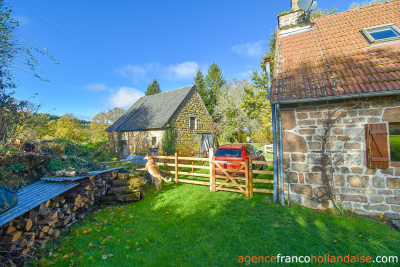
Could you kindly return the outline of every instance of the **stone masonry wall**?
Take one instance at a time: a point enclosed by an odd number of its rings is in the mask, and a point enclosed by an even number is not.
[[[290,184],[290,201],[315,208],[326,208],[331,206],[330,201],[321,199],[325,189],[322,182],[320,161],[321,151],[323,126],[329,111],[339,108],[336,117],[340,117],[332,128],[331,135],[331,151],[333,151],[334,158],[339,159],[334,174],[335,184],[340,202],[345,208],[361,214],[374,215],[382,215],[395,219],[400,219],[400,167],[392,166],[386,169],[373,169],[367,168],[366,163],[365,125],[371,123],[394,122],[400,122],[400,96],[363,99],[358,106],[354,108],[355,100],[336,102],[314,102],[292,105],[282,105],[284,164],[285,178]],[[285,183],[286,197],[288,192]]]
[[[188,154],[192,152],[198,152],[200,146],[201,134],[209,134],[213,133],[213,123],[212,119],[207,110],[201,98],[199,93],[197,91],[190,96],[190,97],[178,112],[178,114],[175,119],[174,124],[176,132],[176,151],[182,152],[184,154]],[[197,118],[197,129],[193,130],[189,129],[189,116],[193,116]]]

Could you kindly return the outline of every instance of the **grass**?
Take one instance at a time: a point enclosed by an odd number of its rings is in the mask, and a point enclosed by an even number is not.
[[[391,156],[391,160],[394,161],[400,162],[400,135],[391,135],[390,138]]]
[[[154,187],[147,191],[147,195],[142,201],[122,206],[109,206],[94,213],[81,223],[74,226],[69,235],[61,238],[58,246],[53,246],[51,250],[46,252],[40,263],[44,265],[67,266],[165,266],[226,266],[245,265],[238,263],[239,256],[296,255],[322,255],[326,253],[333,255],[369,255],[374,257],[378,255],[398,255],[400,234],[390,228],[383,222],[353,216],[349,214],[342,216],[312,210],[295,205],[288,208],[273,204],[265,203],[265,194],[257,194],[252,198],[247,198],[243,195],[227,192],[210,193],[208,187],[185,184],[177,186],[171,183],[163,185],[162,193],[154,194]]]

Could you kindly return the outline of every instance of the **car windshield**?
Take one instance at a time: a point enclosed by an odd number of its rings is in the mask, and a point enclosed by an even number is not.
[[[242,152],[241,149],[218,149],[215,153],[214,157],[240,157],[242,156]]]

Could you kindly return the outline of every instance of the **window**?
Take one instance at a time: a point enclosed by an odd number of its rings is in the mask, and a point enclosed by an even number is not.
[[[192,116],[190,116],[189,119],[189,129],[192,130],[196,130],[197,128],[197,121],[196,117]]]
[[[215,152],[214,156],[217,157],[234,157],[241,158],[242,156],[242,150],[240,149],[219,149]]]
[[[369,43],[377,43],[391,41],[396,40],[400,40],[400,29],[396,26],[393,24],[385,24],[387,25],[383,25],[374,27],[366,28],[361,31],[362,33],[366,38]]]
[[[399,162],[400,164],[400,123],[390,123],[389,126],[389,135],[390,147],[390,151],[391,161],[394,162]]]
[[[157,141],[157,137],[152,137],[152,145],[156,145]]]
[[[370,124],[366,125],[366,159],[368,168],[388,168],[390,161],[392,166],[400,166],[400,123],[381,123],[377,124]]]

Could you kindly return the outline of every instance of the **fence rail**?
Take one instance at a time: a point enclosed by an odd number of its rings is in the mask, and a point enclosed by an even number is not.
[[[202,157],[195,157],[196,154],[192,152],[192,155],[183,155],[179,153],[174,153],[176,155],[152,156],[156,161],[156,166],[164,166],[164,173],[174,175],[174,180],[176,184],[180,183],[184,183],[209,186],[211,192],[225,191],[241,193],[247,196],[253,196],[253,192],[262,193],[273,193],[273,189],[265,189],[253,188],[253,183],[264,184],[273,184],[273,180],[263,179],[253,179],[254,175],[261,174],[273,174],[273,171],[258,170],[254,170],[253,167],[255,164],[264,166],[272,163],[272,160],[260,161],[254,161],[250,158],[243,161],[217,161],[213,155],[213,150],[211,149],[206,157],[205,153],[201,153]],[[193,177],[208,178],[207,181],[203,180],[183,179],[178,176],[186,176]],[[235,169],[224,168],[224,164],[231,164],[240,165]],[[197,170],[208,170],[208,173],[194,172]],[[143,171],[144,169],[137,169]]]

